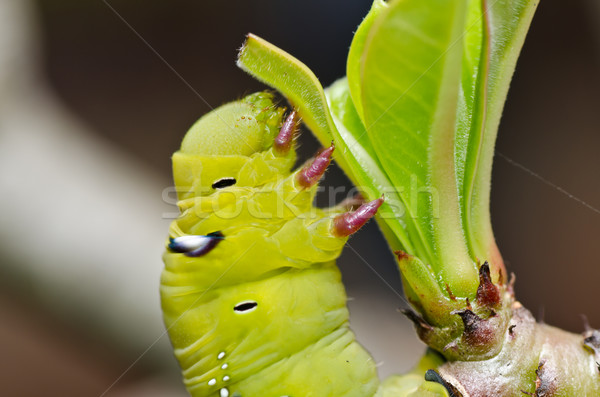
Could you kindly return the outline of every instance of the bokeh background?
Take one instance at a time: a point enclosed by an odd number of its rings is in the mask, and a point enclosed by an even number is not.
[[[0,394],[11,396],[185,396],[161,321],[157,289],[163,241],[173,212],[169,159],[189,125],[211,108],[263,87],[234,66],[235,55],[247,32],[256,33],[298,57],[314,71],[325,87],[344,74],[345,60],[352,33],[369,8],[370,1],[260,1],[59,0],[0,0]],[[600,4],[597,0],[542,1],[517,68],[500,130],[493,181],[492,212],[496,238],[510,270],[517,273],[517,294],[526,306],[549,322],[577,332],[583,329],[581,314],[586,314],[593,326],[600,327],[598,303],[600,212],[600,127]],[[352,239],[340,262],[350,298],[351,320],[360,340],[375,355],[381,375],[407,370],[424,349],[397,308],[406,307],[392,257],[374,224]],[[332,170],[325,179],[328,186],[350,186],[339,170]],[[302,137],[301,156],[306,158],[318,148],[308,133]]]

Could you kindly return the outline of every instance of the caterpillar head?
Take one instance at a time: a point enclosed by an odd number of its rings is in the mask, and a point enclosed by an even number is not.
[[[193,125],[184,137],[180,150],[173,155],[174,177],[180,199],[196,196],[206,196],[218,190],[233,186],[240,187],[256,187],[276,178],[279,174],[288,172],[296,159],[292,143],[293,135],[298,123],[295,111],[282,123],[285,108],[274,105],[273,95],[267,92],[259,92],[248,96],[240,100],[226,104],[212,111],[201,118]]]
[[[237,155],[244,156],[250,156],[255,153],[266,150],[272,146],[274,139],[278,132],[284,109],[276,107],[273,102],[273,95],[267,92],[260,92],[246,96],[241,100],[225,104],[201,117],[190,129],[186,134],[181,145],[181,152],[192,155],[209,156]]]

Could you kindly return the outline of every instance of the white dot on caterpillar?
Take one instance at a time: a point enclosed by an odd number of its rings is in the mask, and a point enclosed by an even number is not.
[[[221,366],[221,370],[222,368],[223,370],[228,368],[228,364],[226,363],[225,363]]]
[[[220,352],[217,357],[218,360],[219,358],[219,360],[224,358],[225,356],[225,352]]]
[[[227,388],[224,388],[220,389],[220,397],[229,397],[229,392]]]
[[[225,375],[222,380],[225,382],[229,381],[230,379],[230,377],[226,375]]]
[[[215,385],[217,381],[216,382],[216,378],[213,378],[208,381],[208,385],[211,386]]]

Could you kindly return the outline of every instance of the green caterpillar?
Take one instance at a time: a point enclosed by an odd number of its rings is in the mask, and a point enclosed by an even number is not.
[[[185,136],[181,148],[173,157],[173,171],[182,215],[171,224],[160,288],[165,323],[188,390],[192,396],[246,397],[375,396],[379,385],[373,358],[357,343],[349,326],[345,292],[335,262],[349,236],[373,217],[384,198],[362,204],[355,212],[349,212],[348,202],[326,210],[313,207],[318,182],[329,164],[334,147],[326,148],[301,168],[290,172],[296,159],[293,140],[300,117],[292,111],[283,122],[284,109],[275,107],[270,93],[258,93],[221,107],[201,118]]]

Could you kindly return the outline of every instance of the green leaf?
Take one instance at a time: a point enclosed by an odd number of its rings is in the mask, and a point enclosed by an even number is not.
[[[347,75],[350,92],[357,114],[364,123],[364,115],[362,102],[360,81],[361,71],[361,65],[360,58],[362,57],[365,44],[369,33],[374,22],[383,10],[387,7],[387,3],[383,0],[375,0],[369,12],[360,25],[353,38],[349,52],[347,64]]]
[[[468,141],[464,159],[457,155],[457,164],[464,164],[464,178],[461,184],[463,220],[470,248],[474,257],[487,260],[500,271],[504,271],[503,263],[495,243],[491,225],[489,207],[492,163],[494,155],[494,147],[500,118],[515,65],[538,2],[537,0],[482,0],[473,2],[470,14],[475,25],[480,20],[480,37],[473,35],[467,37],[466,46],[470,53],[466,58],[474,59],[479,51],[479,65],[465,61],[462,85],[467,93],[467,86],[472,85],[473,99],[471,103],[467,102],[466,111],[458,116],[463,120],[472,120],[471,125],[457,125],[457,141],[466,136]],[[470,73],[477,76],[474,80],[465,75]],[[482,44],[477,46],[478,38]]]
[[[491,168],[498,125],[515,63],[537,3],[531,0],[433,0],[426,2],[415,0],[392,1],[387,8],[376,4],[357,32],[348,60],[348,78],[354,106],[363,108],[362,125],[354,127],[354,139],[375,156],[393,185],[400,189],[399,196],[406,209],[401,223],[408,233],[396,237],[407,251],[432,267],[443,287],[446,282],[456,296],[472,297],[476,290],[478,262],[489,261],[495,281],[505,270],[492,233],[489,210]],[[387,226],[395,230],[394,220],[386,219]]]
[[[370,192],[370,199],[383,194],[385,198],[385,203],[379,210],[377,219],[382,230],[393,250],[406,249],[414,250],[407,233],[407,226],[404,222],[405,207],[396,189],[385,173],[369,140],[362,122],[353,103],[347,79],[340,79],[326,90],[326,94],[334,122],[339,132],[340,141],[339,149],[351,164],[350,177],[360,190]]]
[[[404,191],[399,194],[408,209],[406,222],[411,240],[426,248],[420,252],[409,252],[429,264],[457,296],[474,296],[478,284],[477,267],[470,257],[462,226],[454,157],[454,129],[458,107],[458,95],[462,72],[463,38],[467,8],[467,0],[406,0],[392,2],[374,23],[362,57],[362,91],[366,131],[385,172],[396,187],[411,188],[409,192]]]
[[[237,63],[239,67],[259,80],[276,89],[286,96],[292,105],[298,108],[304,122],[325,146],[329,146],[335,132],[335,127],[327,107],[323,89],[314,73],[304,64],[289,54],[254,34],[248,34],[247,39],[239,53]]]

